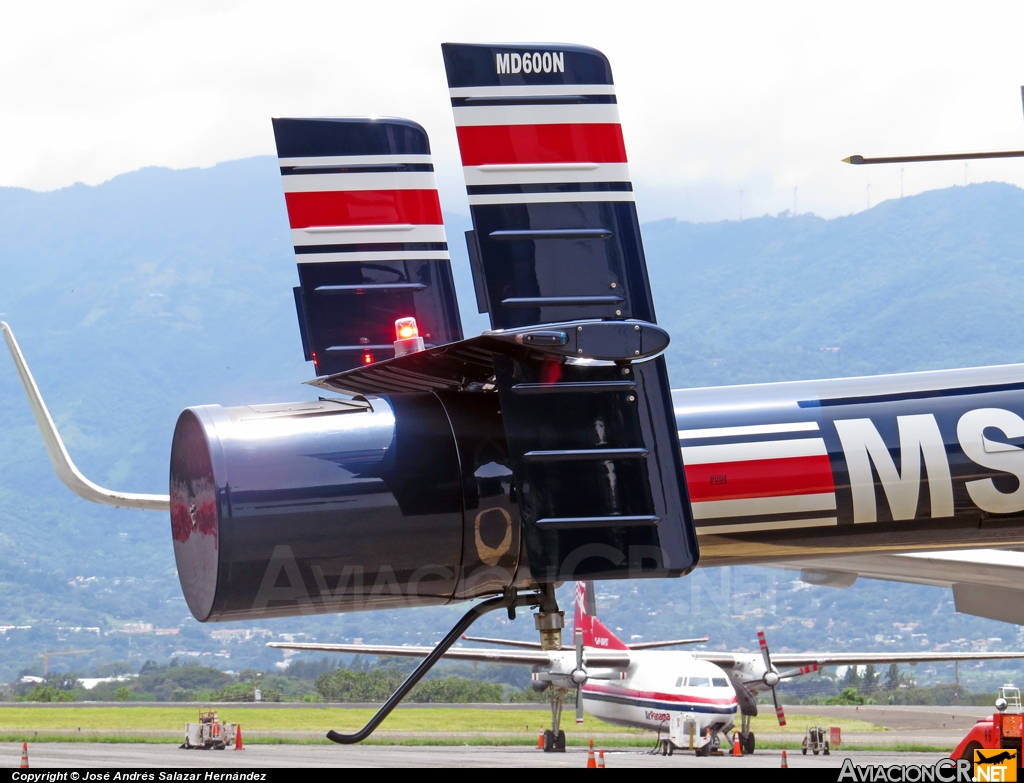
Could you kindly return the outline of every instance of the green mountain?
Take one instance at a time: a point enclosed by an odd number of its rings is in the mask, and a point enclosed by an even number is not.
[[[257,158],[190,170],[144,169],[93,187],[79,185],[48,193],[0,188],[0,317],[11,324],[75,461],[87,476],[106,486],[140,492],[165,492],[169,443],[176,416],[187,405],[215,402],[227,405],[315,398],[302,384],[313,372],[303,361],[290,290],[297,278],[275,159]],[[661,221],[643,226],[659,319],[674,334],[668,360],[675,387],[912,370],[1020,361],[1024,310],[1024,190],[991,182],[885,202],[864,213],[832,220],[790,215],[708,224]],[[322,640],[435,641],[460,607],[204,626],[189,617],[177,583],[167,520],[162,515],[97,507],[76,498],[55,478],[12,366],[0,356],[0,624],[0,680],[38,663],[37,652],[93,648],[97,652],[53,660],[53,667],[87,669],[112,660],[167,660],[177,651],[233,669],[279,662],[258,634],[224,636],[226,629],[304,634]],[[681,581],[603,584],[602,612],[611,626],[645,638],[711,633],[714,645],[753,648],[756,627],[769,627],[774,648],[914,649],[955,639],[984,640],[993,647],[1022,644],[1017,627],[954,614],[948,590],[864,581],[845,591],[793,584],[791,574],[763,569],[711,570]],[[461,232],[470,226],[466,217],[446,216],[466,331],[475,334],[487,325],[476,311]],[[488,618],[477,631],[533,636],[531,622]],[[160,635],[131,623],[167,630]]]

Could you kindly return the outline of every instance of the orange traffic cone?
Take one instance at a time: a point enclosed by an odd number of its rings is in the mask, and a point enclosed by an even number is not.
[[[738,732],[734,732],[732,752],[732,756],[742,756],[742,749]]]
[[[544,730],[542,725],[538,736],[537,749],[543,749],[544,745]]]
[[[243,750],[244,748],[243,744],[242,729],[240,723],[236,727],[235,750]]]
[[[25,769],[29,768],[29,765],[27,749],[27,742],[23,742],[21,762],[20,768]]]
[[[606,768],[604,750],[602,749],[599,751],[597,763],[597,768]]]
[[[782,750],[781,757],[781,768],[788,768],[788,763],[787,754],[786,750]]]
[[[591,739],[589,743],[588,757],[587,759],[586,768],[591,769],[597,768],[593,745],[593,740]]]

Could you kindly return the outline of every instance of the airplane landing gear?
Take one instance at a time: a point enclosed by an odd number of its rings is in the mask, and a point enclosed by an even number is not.
[[[565,690],[552,687],[549,691],[552,719],[552,730],[545,730],[543,740],[543,752],[564,752],[566,747],[566,739],[565,732],[560,729],[560,723]]]
[[[741,735],[741,742],[743,753],[749,755],[754,753],[755,749],[755,735],[751,732],[745,735]]]
[[[559,610],[555,597],[555,586],[549,582],[538,585],[540,598],[538,612],[534,614],[535,625],[540,635],[541,650],[562,650],[562,630],[564,626],[564,612]],[[566,747],[565,732],[559,728],[566,689],[552,686],[548,690],[551,712],[551,721],[552,729],[544,732],[543,739],[543,752],[564,752]]]
[[[543,740],[543,748],[544,752],[565,752],[566,743],[565,738],[565,732],[560,730],[556,733],[550,730],[545,730]]]
[[[713,755],[721,755],[721,741],[718,732],[708,728],[709,741],[695,751],[695,755],[705,757]]]
[[[741,716],[740,741],[743,754],[748,755],[753,754],[755,750],[755,738],[750,726],[752,716],[748,713],[743,713]]]
[[[557,651],[562,649],[562,630],[564,626],[564,612],[559,610],[555,597],[555,589],[553,583],[542,583],[538,587],[541,598],[538,612],[534,614],[535,626],[540,635],[541,649],[547,651]]]

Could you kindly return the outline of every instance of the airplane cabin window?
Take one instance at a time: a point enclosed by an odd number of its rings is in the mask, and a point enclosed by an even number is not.
[[[710,679],[706,677],[690,677],[688,683],[690,687],[711,687]]]
[[[683,687],[683,686],[685,682],[685,678],[683,677],[678,677],[676,684],[676,688]]]
[[[716,678],[718,677],[712,679],[713,687],[728,687],[728,682],[726,678]]]

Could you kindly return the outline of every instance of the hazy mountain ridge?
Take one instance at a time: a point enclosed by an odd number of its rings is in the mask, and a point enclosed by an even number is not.
[[[173,424],[182,407],[205,403],[237,404],[313,398],[313,390],[300,385],[313,371],[302,359],[291,292],[297,278],[276,160],[257,158],[191,170],[143,169],[95,187],[80,185],[48,193],[0,188],[0,318],[11,323],[73,457],[86,475],[104,485],[133,491],[166,492],[167,457]],[[642,228],[660,322],[673,333],[669,360],[674,387],[1000,363],[1024,359],[1024,190],[987,183],[886,202],[864,213],[829,221],[807,215],[704,224],[658,221]],[[115,628],[126,620],[180,628],[175,637],[112,635],[96,640],[97,660],[134,654],[166,657],[172,650],[219,650],[207,628],[189,619],[177,585],[167,521],[162,515],[97,507],[75,498],[54,476],[12,365],[0,356],[0,625],[33,625],[33,631],[4,633],[0,677],[27,664],[44,645],[84,646],[57,626]],[[933,644],[956,635],[1016,639],[1017,628],[952,614],[947,590],[866,582],[845,591],[817,588],[780,601],[768,584],[791,577],[762,569],[734,570],[725,589],[751,595],[719,605],[709,598],[708,584],[723,588],[718,571],[688,582],[639,583],[604,591],[621,597],[607,606],[609,622],[646,637],[708,632],[723,644],[752,646],[756,624],[778,625],[773,647],[904,646],[904,640],[879,641],[901,614],[919,615]],[[365,614],[256,624],[328,637],[407,641],[431,640],[459,608],[413,613]],[[469,219],[445,215],[467,335],[478,332],[487,321],[476,313],[462,235]],[[493,620],[490,629],[530,637],[533,625]],[[277,660],[255,644],[229,659]],[[747,608],[772,602],[777,614],[741,616]],[[744,579],[762,588],[735,589]]]

